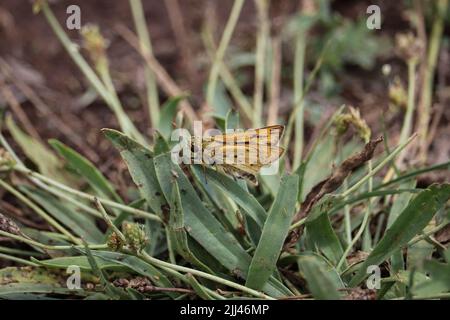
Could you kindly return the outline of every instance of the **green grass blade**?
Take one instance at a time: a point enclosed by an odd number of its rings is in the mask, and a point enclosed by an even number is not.
[[[114,200],[118,202],[122,202],[122,201],[112,186],[106,178],[90,161],[80,154],[71,148],[59,141],[54,139],[50,139],[49,143],[67,162],[77,173],[84,177],[89,184],[97,193],[100,196]]]
[[[322,252],[329,261],[336,265],[340,259],[343,253],[343,248],[332,226],[328,215],[331,207],[336,203],[337,199],[330,195],[325,195],[313,208],[306,221],[306,225],[307,235],[312,243],[316,246],[318,250]]]
[[[181,95],[183,96],[178,96],[170,98],[164,103],[161,109],[160,115],[160,119],[157,127],[159,131],[166,141],[169,141],[172,129],[172,125],[177,112],[177,108],[181,100],[182,100],[187,96]]]
[[[298,187],[298,175],[292,175],[283,177],[281,183],[279,191],[275,200],[270,210],[262,231],[262,234],[251,263],[249,270],[246,286],[256,289],[261,289],[273,273],[276,267],[276,263],[281,252],[282,247],[289,230],[295,210],[295,206],[297,201]]]
[[[188,237],[186,232],[184,218],[183,206],[182,204],[178,184],[176,181],[173,185],[171,199],[170,204],[169,233],[172,239],[176,249],[181,256],[186,260],[193,264],[199,266],[202,270],[214,275],[214,273],[212,270],[197,258],[192,252],[189,247],[188,241]]]
[[[450,184],[444,184],[440,185],[433,185],[420,193],[412,200],[386,232],[384,236],[364,262],[355,276],[351,280],[349,285],[352,287],[356,286],[365,279],[367,275],[366,271],[368,266],[373,265],[378,265],[391,256],[394,251],[408,243],[413,237],[424,229],[435,214],[450,197]]]
[[[163,287],[173,287],[173,285],[167,277],[161,272],[158,269],[142,260],[137,257],[121,253],[104,251],[92,251],[92,255],[97,258],[104,261],[104,263],[114,263],[128,268],[143,276],[148,277],[152,282],[158,286]],[[173,298],[178,297],[178,293],[169,293],[167,294]]]
[[[69,228],[73,233],[91,243],[99,244],[103,242],[104,235],[97,227],[94,219],[90,216],[86,215],[73,206],[66,202],[61,201],[55,197],[48,194],[41,190],[29,187],[22,187],[21,190],[30,198],[41,206],[54,218],[61,222],[65,226]]]
[[[338,289],[343,286],[338,274],[335,269],[329,266],[324,259],[317,255],[304,253],[299,256],[298,261],[301,272],[304,276],[307,282],[308,287],[313,296],[317,299],[336,300],[340,298],[340,295]]]
[[[137,142],[120,132],[112,129],[104,129],[102,130],[105,135],[119,151],[122,157],[126,163],[130,172],[132,179],[139,189],[140,193],[146,200],[152,211],[161,216],[162,214],[162,208],[166,201],[162,193],[157,180],[153,163],[153,156],[152,152]]]
[[[178,184],[180,192],[180,196],[185,218],[185,228],[189,235],[194,239],[208,252],[226,268],[235,275],[246,278],[251,259],[250,255],[245,251],[234,236],[222,226],[212,214],[207,210],[191,184],[179,166],[175,164],[171,161],[170,154],[164,154],[154,158],[155,167],[158,179],[166,198],[170,198],[173,183],[175,179]],[[284,296],[290,294],[289,290],[272,278],[270,282],[262,289],[269,294],[276,296]]]
[[[220,190],[224,191],[230,197],[262,228],[267,215],[266,212],[253,195],[242,188],[235,180],[214,170],[209,168],[205,168],[206,179],[208,183],[212,183],[217,186]]]
[[[32,261],[37,263],[47,268],[58,269],[67,269],[69,266],[74,265],[78,266],[82,271],[91,271],[92,269],[86,256],[68,256],[66,257],[57,257],[52,259],[42,260],[38,260],[34,258],[31,258]],[[95,257],[97,265],[101,270],[118,271],[129,271],[129,268],[115,262],[107,261],[101,258]]]
[[[58,181],[70,185],[76,184],[76,178],[64,170],[62,163],[54,153],[46,146],[24,132],[15,124],[12,118],[8,116],[6,119],[6,126],[14,139],[20,146],[27,157],[34,163],[35,163],[41,173]]]

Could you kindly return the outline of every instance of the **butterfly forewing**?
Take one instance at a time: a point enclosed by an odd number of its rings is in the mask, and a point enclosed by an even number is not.
[[[205,164],[213,164],[227,173],[237,177],[246,178],[254,182],[256,181],[256,176],[262,167],[267,166],[279,159],[285,150],[277,145],[281,137],[285,126],[277,125],[261,128],[248,130],[244,132],[235,132],[207,137],[202,140],[203,155]]]
[[[274,125],[256,129],[250,129],[243,132],[236,132],[216,135],[208,137],[203,139],[204,143],[209,143],[214,142],[226,144],[248,144],[253,142],[257,144],[270,144],[274,145],[277,144],[284,131],[284,126],[278,125]]]

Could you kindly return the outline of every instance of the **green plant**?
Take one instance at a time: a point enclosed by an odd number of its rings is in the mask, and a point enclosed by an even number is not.
[[[73,59],[118,118],[122,132],[103,128],[102,133],[120,154],[134,182],[123,195],[95,165],[75,150],[56,140],[49,141],[50,148],[22,132],[10,117],[6,118],[6,125],[14,140],[34,166],[22,162],[4,136],[0,133],[0,187],[34,215],[46,221],[50,231],[28,228],[0,213],[0,236],[25,244],[27,249],[0,246],[0,258],[28,266],[31,271],[25,277],[18,266],[0,269],[0,298],[27,298],[36,294],[63,297],[121,299],[208,299],[257,298],[265,299],[294,298],[338,299],[347,297],[346,291],[357,288],[364,298],[373,294],[364,281],[369,266],[378,266],[384,271],[377,299],[449,298],[449,277],[450,251],[433,237],[438,232],[450,226],[450,183],[434,184],[424,188],[416,187],[416,176],[434,171],[450,169],[450,162],[414,170],[397,171],[394,178],[382,181],[380,173],[395,167],[395,159],[416,138],[411,133],[414,87],[409,90],[408,112],[399,143],[391,150],[392,142],[385,139],[385,149],[381,150],[383,138],[371,139],[372,132],[357,109],[341,107],[330,117],[305,153],[303,129],[303,102],[326,58],[329,47],[325,45],[303,86],[303,78],[295,80],[292,108],[286,118],[287,126],[283,144],[286,149],[279,172],[272,176],[259,176],[260,185],[256,187],[207,167],[196,165],[179,165],[170,160],[172,121],[179,127],[189,127],[190,123],[179,119],[177,115],[185,95],[171,97],[160,109],[155,94],[155,77],[161,79],[161,71],[154,60],[139,1],[130,0],[143,54],[149,68],[146,72],[149,107],[153,115],[152,124],[158,132],[152,139],[145,138],[132,124],[122,107],[112,84],[104,50],[92,69],[79,53],[70,51]],[[255,60],[255,91],[252,105],[224,60],[243,2],[236,0],[217,50],[207,25],[204,30],[203,39],[212,59],[206,101],[211,106],[221,99],[221,80],[237,103],[247,122],[256,125],[263,124],[263,81],[266,74],[265,57],[270,39],[265,2],[258,8],[261,22]],[[80,266],[84,281],[95,285],[76,290],[67,288],[60,271],[74,265]],[[295,76],[304,75],[307,29],[303,26],[296,35]],[[223,129],[239,127],[239,117],[228,107],[215,117],[216,125]],[[42,10],[63,44],[70,49],[72,43],[58,26],[47,3],[41,1]],[[145,277],[152,285],[149,290],[141,292],[132,287],[118,285],[119,279]],[[345,140],[342,136],[349,130],[356,130],[355,139]],[[373,223],[378,217],[386,217],[387,225]],[[415,62],[409,65],[410,81],[415,69]],[[297,140],[291,144],[293,130]],[[91,35],[99,37],[98,28]],[[293,170],[288,169],[292,158]]]

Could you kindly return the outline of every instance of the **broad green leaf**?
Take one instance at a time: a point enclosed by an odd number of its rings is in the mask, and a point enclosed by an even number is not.
[[[225,122],[225,128],[228,129],[238,129],[239,125],[239,113],[232,110],[229,110],[226,117]]]
[[[90,265],[93,273],[99,278],[101,283],[103,287],[103,291],[109,296],[114,299],[127,299],[128,297],[124,289],[115,286],[109,281],[105,272],[101,269],[99,267],[95,258],[92,253],[86,242],[83,242],[84,246],[84,251],[83,249],[75,248],[78,252],[85,254]]]
[[[208,183],[212,183],[224,192],[238,204],[262,229],[262,227],[266,218],[266,213],[264,209],[255,198],[252,194],[245,190],[240,187],[233,179],[214,170],[209,168],[205,168],[206,179]]]
[[[406,207],[411,199],[413,195],[410,193],[405,192],[395,196],[394,201],[389,213],[387,224],[387,229],[391,226]],[[401,249],[394,251],[391,260],[391,274],[395,274],[399,271],[404,269],[404,260],[403,253]],[[413,188],[416,186],[416,181],[414,180],[404,182],[398,187],[401,189],[406,188],[404,189]],[[400,294],[404,295],[406,291],[404,286],[400,284],[399,287]]]
[[[343,252],[342,246],[332,226],[328,215],[331,207],[335,205],[337,201],[336,197],[329,195],[325,195],[312,209],[307,219],[306,224],[307,235],[312,244],[314,244],[317,249],[325,255],[325,257],[335,265],[337,264],[342,256]]]
[[[70,266],[73,265],[79,266],[80,270],[91,271],[92,269],[90,265],[86,256],[68,256],[66,257],[59,257],[51,259],[45,260],[38,260],[32,257],[32,261],[37,263],[48,268],[52,268],[65,269]],[[130,269],[125,267],[121,264],[114,262],[107,261],[100,258],[96,258],[97,266],[102,270],[121,271],[125,271]]]
[[[448,264],[444,264],[434,260],[424,261],[423,265],[419,270],[415,269],[413,273],[411,270],[402,270],[396,274],[395,278],[398,283],[404,285],[405,287],[411,285],[411,276],[412,278],[412,288],[408,288],[411,290],[413,296],[418,297],[425,297],[437,295],[448,292],[450,291],[450,267]],[[388,292],[385,297],[388,298],[395,298],[399,296],[392,292]]]
[[[214,212],[217,219],[228,228],[230,230],[236,230],[240,227],[240,223],[237,217],[236,213],[239,209],[238,205],[229,197],[227,193],[222,190],[214,184],[207,181],[205,167],[200,165],[191,165],[190,168],[198,189],[203,190],[207,197],[211,202],[211,204],[217,209]]]
[[[213,298],[211,296],[197,280],[192,274],[187,274],[186,277],[189,282],[191,286],[198,295],[201,298],[205,300],[213,300]]]
[[[149,205],[153,210],[161,215],[166,203],[165,199],[170,199],[173,179],[177,179],[179,185],[182,204],[184,209],[186,230],[190,236],[198,242],[201,246],[230,271],[245,277],[251,259],[249,254],[241,247],[236,239],[227,231],[223,227],[204,206],[191,184],[180,168],[172,162],[170,154],[160,155],[154,158],[152,153],[125,135],[115,130],[105,129],[104,133],[120,151],[122,156],[126,162],[133,180],[139,186],[142,196],[146,198]],[[265,288],[269,294],[276,296],[288,296],[291,292],[278,281],[272,280]]]
[[[160,117],[159,122],[158,129],[161,134],[166,140],[170,139],[172,128],[172,124],[174,120],[177,111],[177,107],[180,101],[187,97],[183,95],[179,96],[170,98],[165,102],[161,108]]]
[[[78,183],[74,176],[64,169],[62,161],[46,146],[24,132],[15,124],[12,118],[9,115],[6,119],[6,124],[15,141],[19,144],[25,154],[38,168],[40,172],[44,175],[71,186],[77,185]]]
[[[156,156],[163,153],[169,152],[170,150],[169,146],[166,140],[160,133],[156,132],[154,135],[155,144],[154,147],[154,156]]]
[[[433,253],[435,249],[435,246],[425,240],[421,240],[416,243],[408,248],[407,261],[407,269],[411,269],[417,266],[422,265],[424,261],[431,258]]]
[[[115,252],[103,251],[92,251],[92,255],[107,262],[121,265],[130,269],[143,276],[147,277],[154,283],[158,286],[163,287],[173,287],[172,283],[168,279],[166,276],[157,269],[151,265],[142,260],[137,257],[125,254]],[[180,294],[176,293],[168,293],[169,296],[176,297]]]
[[[450,292],[450,265],[448,264],[441,263],[435,260],[426,260],[423,264],[423,269],[426,273],[428,277],[427,281],[423,281],[422,283],[414,285],[413,289],[413,293],[419,295],[429,295],[436,294],[444,292]]]
[[[339,288],[343,288],[343,284],[338,274],[334,268],[328,265],[324,259],[315,254],[304,253],[299,256],[298,263],[300,267],[300,271],[304,276],[307,282],[308,287],[315,299],[320,299],[333,300],[340,299],[340,295],[338,291]]]
[[[206,208],[183,172],[178,165],[174,164],[171,160],[170,154],[166,154],[155,157],[154,161],[156,173],[165,197],[170,198],[173,183],[176,179],[179,187],[185,222],[185,228],[189,235],[194,239],[208,252],[226,268],[234,274],[246,278],[248,269],[251,259],[250,255],[246,252],[230,232],[226,230]],[[275,296],[289,295],[291,293],[283,285],[274,279],[273,279],[262,289],[266,292]]]
[[[397,218],[376,246],[362,265],[357,273],[350,282],[351,287],[357,286],[367,276],[366,271],[368,266],[373,265],[378,265],[391,256],[393,252],[408,243],[413,237],[424,229],[436,213],[450,197],[450,184],[444,184],[440,185],[433,185],[421,192],[414,198]]]
[[[126,163],[130,172],[132,179],[139,189],[141,196],[146,199],[148,204],[152,211],[161,216],[163,212],[162,209],[166,202],[160,188],[157,180],[153,163],[153,153],[137,142],[120,132],[112,129],[104,129],[103,131],[105,135],[119,151],[122,157]]]
[[[43,268],[35,267],[22,267],[24,268],[16,267],[8,267],[6,268],[0,269],[0,286],[13,282],[24,283],[36,283],[55,284],[59,284],[63,283],[63,278],[56,273],[47,270]]]
[[[177,181],[173,184],[172,193],[170,204],[169,233],[177,251],[184,259],[195,265],[196,265],[205,271],[211,274],[215,274],[212,270],[197,258],[192,252],[189,247],[188,238],[185,228],[183,208]]]
[[[49,143],[67,162],[77,173],[84,177],[89,184],[96,192],[100,196],[106,198],[112,199],[119,202],[122,202],[120,198],[114,189],[109,182],[99,170],[86,158],[71,148],[59,141],[54,139],[50,139]]]
[[[8,267],[0,270],[0,297],[7,296],[12,294],[35,293],[71,294],[74,295],[85,295],[84,290],[69,290],[66,285],[66,279],[62,276],[40,267],[38,268],[24,268]]]
[[[10,284],[0,285],[0,296],[2,299],[5,295],[7,297],[13,294],[35,293],[50,294],[56,294],[71,295],[71,296],[75,295],[84,296],[88,294],[82,289],[78,290],[71,290],[66,287],[60,285],[54,284],[30,283],[8,283]]]
[[[295,206],[297,201],[298,187],[298,175],[292,175],[283,177],[281,183],[279,191],[269,212],[262,231],[261,237],[253,257],[249,270],[246,286],[256,289],[261,289],[273,273],[276,268],[276,263],[279,257],[284,242],[288,233],[289,229],[295,210]]]
[[[104,237],[102,232],[97,227],[94,219],[76,208],[71,203],[64,202],[49,194],[41,190],[30,187],[24,187],[19,188],[28,196],[44,208],[48,213],[67,227],[76,235],[92,243],[102,243]]]

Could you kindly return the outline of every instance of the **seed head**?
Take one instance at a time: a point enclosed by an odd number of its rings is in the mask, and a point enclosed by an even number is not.
[[[9,171],[16,163],[16,162],[12,157],[5,149],[1,148],[0,149],[0,171]]]
[[[118,236],[116,232],[112,232],[109,236],[107,240],[107,247],[114,251],[118,251],[121,250],[124,244],[123,240]]]
[[[350,106],[348,113],[338,115],[335,120],[335,124],[337,131],[338,135],[344,134],[348,129],[350,125],[354,126],[361,139],[366,142],[370,140],[371,135],[371,131],[366,122],[361,116],[359,110],[355,108]]]
[[[81,33],[83,37],[83,47],[87,50],[89,54],[91,59],[98,70],[102,68],[108,68],[108,61],[106,53],[106,49],[109,45],[107,40],[101,34],[98,26],[89,24],[82,28]]]
[[[145,233],[144,226],[136,223],[124,222],[122,226],[122,230],[124,237],[125,235],[126,243],[132,251],[137,252],[141,251],[146,246],[148,242],[148,238]]]
[[[401,33],[396,35],[396,45],[395,50],[398,56],[402,58],[406,61],[415,60],[417,61],[422,55],[424,49],[424,45],[422,41],[417,37],[416,37],[411,33]]]

